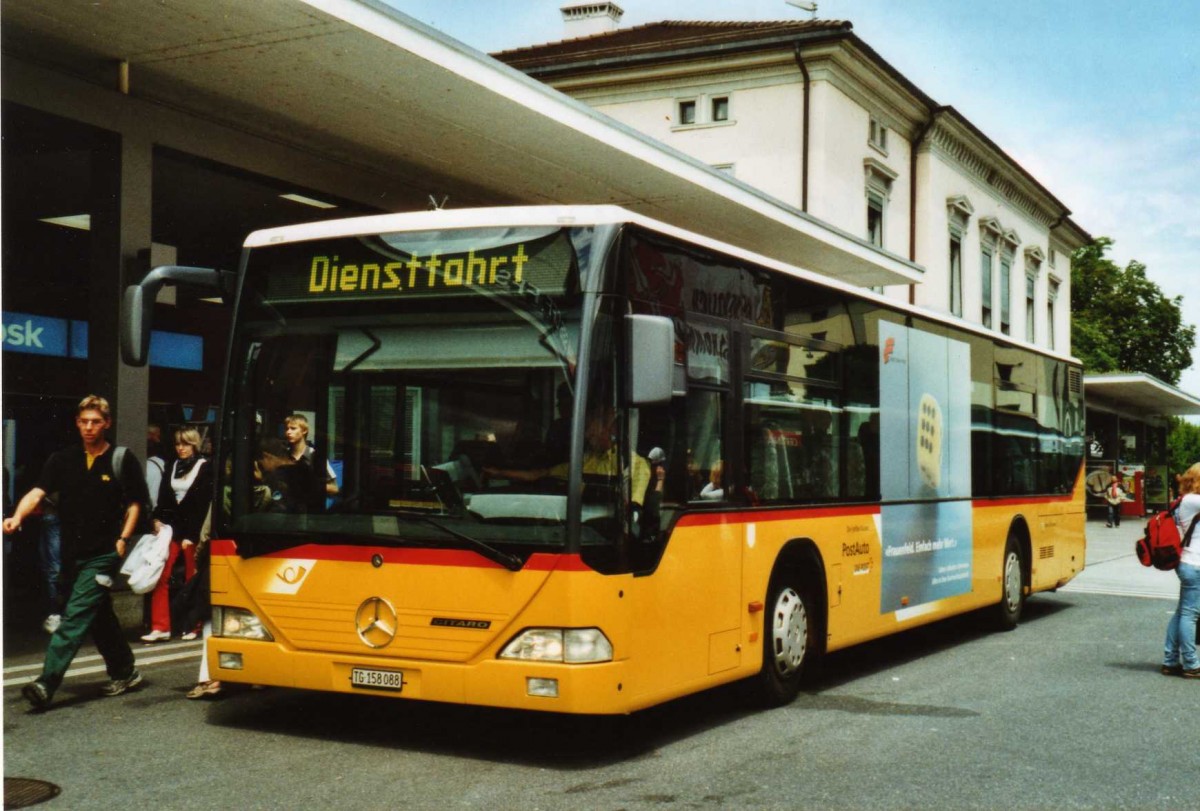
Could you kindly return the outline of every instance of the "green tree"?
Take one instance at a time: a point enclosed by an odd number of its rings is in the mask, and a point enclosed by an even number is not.
[[[1170,417],[1170,428],[1167,439],[1169,468],[1174,473],[1182,472],[1200,460],[1200,426],[1188,422],[1178,417]]]
[[[1145,265],[1133,260],[1123,269],[1106,255],[1113,243],[1109,237],[1101,237],[1074,252],[1072,259],[1071,289],[1072,349],[1089,373],[1122,372],[1143,372],[1177,385],[1182,371],[1191,367],[1196,327],[1182,323],[1181,297],[1168,298],[1156,284],[1147,278]]]

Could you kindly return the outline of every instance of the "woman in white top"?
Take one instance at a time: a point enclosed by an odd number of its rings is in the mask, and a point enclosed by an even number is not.
[[[152,643],[170,640],[171,634],[169,580],[176,559],[181,552],[185,561],[185,580],[194,576],[196,543],[212,498],[212,475],[209,464],[200,455],[201,437],[195,428],[185,428],[175,431],[176,461],[170,466],[169,475],[163,475],[156,506],[152,514],[154,531],[160,532],[164,524],[171,525],[173,533],[168,556],[162,575],[151,596],[151,631],[141,637],[143,642]],[[184,634],[185,639],[196,639],[197,629],[187,628]]]
[[[1200,523],[1182,551],[1181,561],[1176,570],[1181,586],[1178,606],[1167,627],[1162,671],[1164,675],[1181,675],[1187,678],[1200,679],[1200,660],[1196,646],[1197,621],[1200,616],[1200,540],[1194,536],[1200,535]],[[1185,534],[1193,519],[1200,511],[1200,462],[1191,466],[1180,478],[1181,501],[1175,513],[1181,536]]]

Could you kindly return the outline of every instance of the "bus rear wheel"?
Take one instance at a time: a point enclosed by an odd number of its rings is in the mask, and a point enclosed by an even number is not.
[[[818,651],[813,598],[810,591],[797,577],[785,575],[773,578],[768,594],[764,619],[763,642],[763,664],[759,679],[759,697],[768,706],[779,706],[791,702],[798,693],[806,672],[811,670]]]
[[[995,609],[995,624],[999,630],[1006,631],[1015,629],[1022,614],[1025,598],[1025,565],[1020,541],[1015,534],[1010,532],[1006,544],[1002,566],[1002,591],[1000,600]]]

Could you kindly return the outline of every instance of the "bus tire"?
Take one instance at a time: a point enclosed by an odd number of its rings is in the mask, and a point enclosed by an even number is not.
[[[811,589],[795,573],[786,570],[775,573],[769,587],[763,626],[763,664],[758,679],[757,695],[765,706],[781,706],[791,702],[797,695],[807,673],[812,671],[819,651],[815,603]]]
[[[994,610],[995,625],[999,631],[1010,631],[1015,629],[1021,617],[1025,599],[1026,586],[1024,573],[1026,569],[1020,540],[1015,532],[1010,531],[1007,539],[1002,566],[1002,590],[1000,600]]]

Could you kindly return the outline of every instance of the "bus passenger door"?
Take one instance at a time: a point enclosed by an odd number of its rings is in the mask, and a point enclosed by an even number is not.
[[[661,511],[663,532],[649,544],[648,571],[635,579],[639,598],[635,606],[637,650],[652,690],[672,690],[689,683],[692,690],[714,681],[711,677],[741,665],[743,598],[741,591],[744,528],[723,511],[732,495],[723,476],[729,395],[723,355],[706,355],[703,364],[690,355],[687,396],[676,396],[669,406],[640,409],[635,445],[639,454],[653,460],[661,459],[665,472]]]
[[[638,597],[634,611],[638,642],[635,653],[645,667],[640,669],[656,682],[660,673],[670,685],[691,682],[740,666],[743,526],[700,514],[683,517],[670,536],[656,571],[636,579]]]

